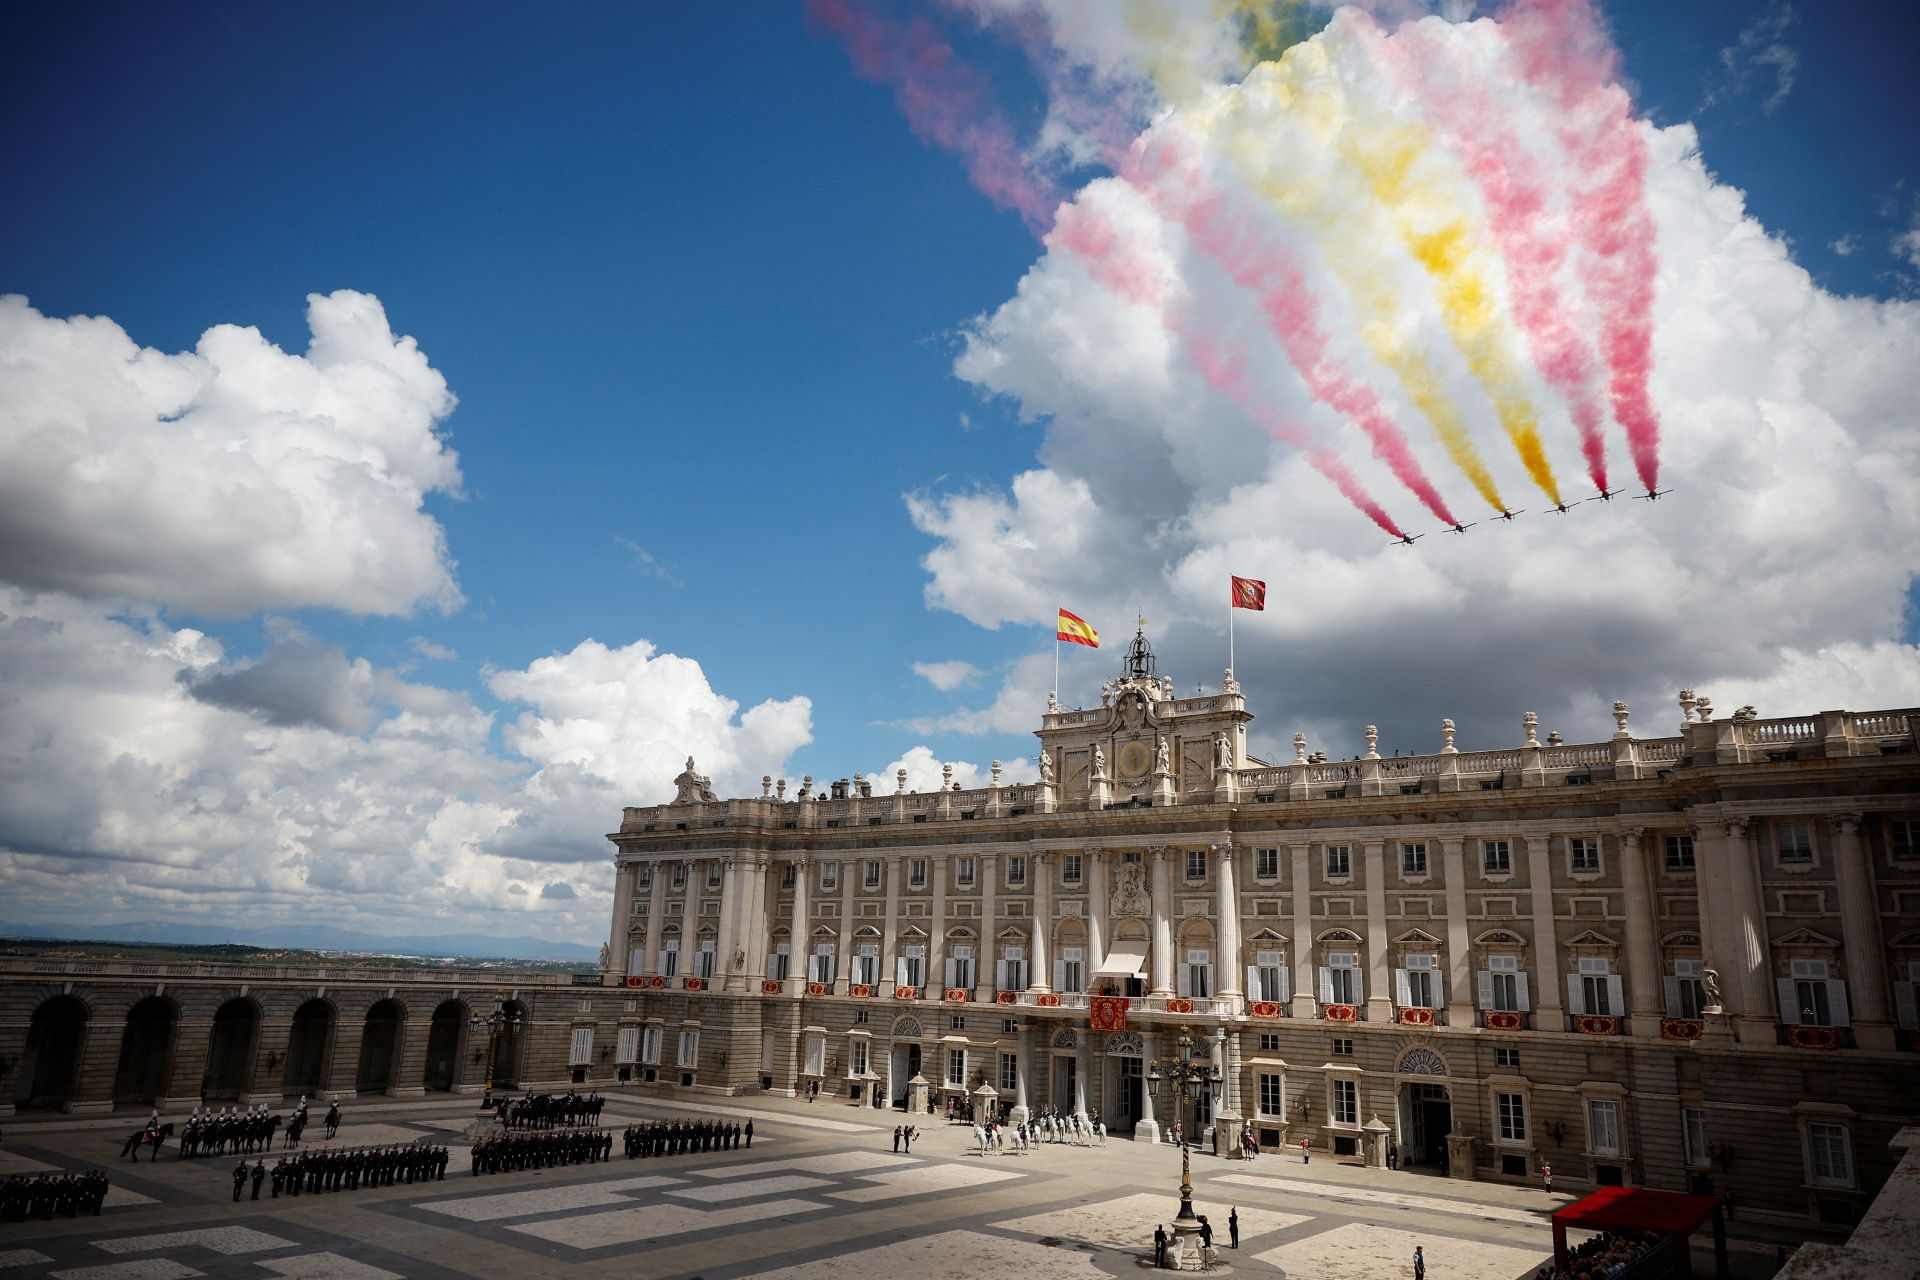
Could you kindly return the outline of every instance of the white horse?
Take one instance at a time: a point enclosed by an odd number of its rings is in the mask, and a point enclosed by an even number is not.
[[[1103,1121],[1095,1120],[1092,1126],[1093,1137],[1097,1145],[1104,1147],[1106,1139],[1106,1127]]]
[[[980,1149],[980,1154],[983,1158],[987,1154],[988,1146],[988,1132],[981,1124],[974,1124],[973,1129],[974,1137]]]

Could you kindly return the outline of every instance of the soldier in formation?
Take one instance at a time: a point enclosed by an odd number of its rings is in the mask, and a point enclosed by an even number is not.
[[[744,1131],[739,1122],[715,1120],[677,1120],[650,1122],[626,1128],[624,1136],[624,1151],[628,1158],[681,1154],[738,1149],[744,1133],[750,1134],[750,1127]]]
[[[196,1108],[180,1134],[180,1157],[185,1158],[261,1152],[271,1148],[274,1134],[282,1124],[281,1116],[268,1114],[265,1104],[241,1109],[223,1107],[217,1115],[210,1107],[204,1114]]]
[[[30,1218],[49,1219],[60,1216],[74,1217],[85,1211],[98,1216],[109,1188],[108,1176],[102,1171],[94,1169],[77,1174],[46,1174],[13,1175],[0,1184],[0,1221],[23,1221]]]
[[[449,1155],[445,1146],[409,1145],[307,1151],[284,1157],[270,1170],[252,1176],[270,1177],[272,1197],[357,1189],[438,1180],[444,1180]]]
[[[602,1161],[611,1158],[612,1132],[598,1129],[525,1133],[505,1133],[478,1139],[472,1148],[470,1171],[473,1175],[554,1167],[562,1165]]]

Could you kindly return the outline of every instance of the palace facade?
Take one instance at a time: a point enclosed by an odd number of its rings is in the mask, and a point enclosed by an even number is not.
[[[1450,721],[1437,754],[1381,758],[1370,726],[1363,757],[1327,762],[1296,735],[1290,764],[1251,759],[1241,692],[1178,699],[1139,636],[1098,708],[1043,713],[1039,782],[925,792],[877,779],[763,783],[760,797],[719,800],[689,760],[672,804],[627,809],[616,833],[616,899],[606,969],[635,999],[617,1031],[619,1063],[643,1086],[823,1092],[883,1107],[985,1094],[1018,1116],[1041,1107],[1098,1114],[1110,1131],[1146,1140],[1219,1131],[1223,1154],[1248,1127],[1265,1150],[1309,1139],[1318,1151],[1444,1167],[1456,1177],[1531,1179],[1548,1160],[1561,1180],[1733,1191],[1737,1209],[1792,1220],[1849,1221],[1893,1163],[1885,1143],[1915,1112],[1915,980],[1920,977],[1920,771],[1911,712],[1828,712],[1789,719],[1716,718],[1708,699],[1682,694],[1680,735],[1636,738],[1620,702],[1611,740],[1575,745],[1540,740],[1530,712],[1518,747],[1457,752]],[[1142,1085],[1151,1065],[1184,1051],[1216,1065],[1221,1084],[1176,1112]]]

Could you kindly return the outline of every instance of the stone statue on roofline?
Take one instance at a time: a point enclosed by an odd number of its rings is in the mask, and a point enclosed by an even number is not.
[[[717,801],[717,797],[712,790],[710,778],[698,773],[693,756],[688,756],[685,769],[674,781],[677,791],[673,804],[685,804]]]

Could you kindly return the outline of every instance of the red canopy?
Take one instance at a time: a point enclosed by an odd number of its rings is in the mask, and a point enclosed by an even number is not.
[[[1721,1197],[1683,1194],[1635,1187],[1601,1187],[1591,1194],[1552,1213],[1552,1224],[1556,1260],[1562,1264],[1567,1261],[1566,1230],[1649,1232],[1676,1237],[1677,1259],[1683,1274],[1691,1274],[1688,1237],[1708,1219],[1713,1222],[1717,1274],[1727,1276]]]

